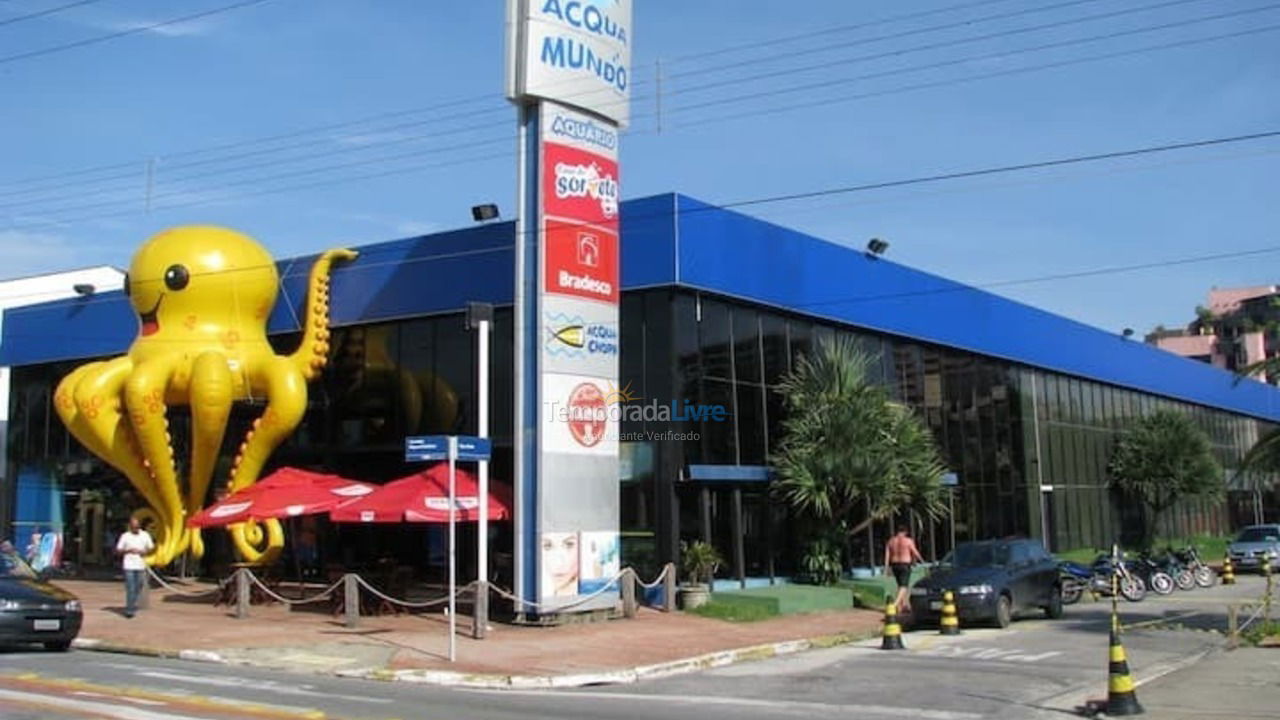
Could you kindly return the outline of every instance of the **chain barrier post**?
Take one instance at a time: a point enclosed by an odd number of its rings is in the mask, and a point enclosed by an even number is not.
[[[638,610],[636,592],[636,584],[637,578],[633,569],[629,567],[624,570],[620,580],[621,584],[621,593],[623,608],[623,615],[628,619],[633,619],[638,615]]]
[[[235,617],[241,619],[249,617],[249,610],[251,595],[250,579],[248,575],[249,569],[244,567],[237,569],[235,576],[236,594],[236,602]]]
[[[353,628],[358,625],[360,613],[358,576],[352,573],[348,573],[343,576],[344,588],[344,623],[346,627]]]
[[[1231,585],[1236,583],[1236,581],[1233,564],[1229,552],[1224,558],[1221,579],[1221,584],[1226,585]]]
[[[1120,640],[1120,625],[1118,615],[1113,611],[1110,636],[1108,682],[1108,694],[1105,710],[1106,716],[1123,716],[1143,714],[1144,710],[1139,703],[1136,696],[1135,685],[1128,666],[1126,654]]]
[[[668,563],[664,568],[663,582],[664,586],[663,609],[666,613],[674,612],[676,601],[676,573],[674,563]]]
[[[941,635],[957,635],[961,634],[953,592],[950,590],[945,590],[943,594],[941,617],[939,625],[939,631]]]

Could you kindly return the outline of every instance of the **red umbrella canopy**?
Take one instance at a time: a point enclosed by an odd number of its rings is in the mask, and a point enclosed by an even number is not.
[[[336,475],[319,473],[286,467],[242,490],[232,494],[210,506],[188,519],[187,524],[191,527],[223,526],[252,519],[282,518],[328,511],[344,503],[370,494],[375,488],[371,485],[346,479]]]
[[[385,484],[367,496],[350,502],[330,511],[330,519],[336,522],[412,522],[445,523],[449,522],[449,473],[447,463],[439,463],[424,470]],[[479,520],[479,495],[478,480],[475,474],[459,467],[456,472],[455,494],[457,511],[456,518],[458,522],[474,522]],[[491,481],[488,505],[488,519],[502,520],[510,517],[510,488],[504,484]]]

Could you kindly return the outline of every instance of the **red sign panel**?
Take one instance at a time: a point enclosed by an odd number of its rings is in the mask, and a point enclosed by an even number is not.
[[[617,221],[619,202],[618,162],[597,154],[569,146],[546,142],[543,147],[543,177],[542,190],[544,215],[598,224],[611,224]]]
[[[569,429],[575,441],[580,445],[588,448],[597,445],[605,436],[608,418],[605,397],[598,386],[590,382],[579,383],[572,391],[567,404]]]
[[[619,280],[618,239],[616,233],[587,225],[546,220],[545,241],[545,289],[547,293],[573,296],[617,304],[619,300]]]

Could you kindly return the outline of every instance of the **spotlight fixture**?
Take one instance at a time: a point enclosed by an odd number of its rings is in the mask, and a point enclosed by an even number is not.
[[[73,289],[78,295],[85,296],[89,296],[94,294],[96,289],[94,285],[90,283],[77,283],[73,285]]]
[[[890,244],[878,238],[873,238],[867,243],[866,250],[867,254],[874,257],[877,257],[884,254]]]
[[[496,204],[489,203],[473,206],[471,210],[473,218],[476,222],[483,222],[495,219],[499,217],[499,210]]]
[[[1122,331],[1122,336],[1127,339],[1134,335],[1134,329],[1125,327]]]

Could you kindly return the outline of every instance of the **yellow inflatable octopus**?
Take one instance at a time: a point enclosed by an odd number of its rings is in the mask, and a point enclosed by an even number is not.
[[[339,248],[323,253],[311,269],[301,345],[292,355],[277,355],[267,341],[266,324],[280,288],[276,265],[267,251],[250,237],[226,228],[189,225],[166,230],[149,239],[134,256],[123,288],[140,320],[140,331],[125,356],[80,366],[60,382],[54,399],[58,414],[76,440],[124,474],[149,505],[133,514],[150,520],[157,547],[148,564],[165,566],[189,549],[197,558],[204,554],[200,530],[186,528],[185,519],[203,507],[234,401],[266,399],[265,410],[248,431],[232,466],[229,487],[233,493],[255,483],[268,456],[299,424],[307,406],[307,385],[327,362],[329,334],[329,271],[334,262],[355,259],[356,252]],[[271,562],[283,548],[283,532],[277,520],[236,524],[229,528],[237,553],[250,562]],[[185,486],[178,474],[166,413],[168,406],[191,408],[191,449]]]

